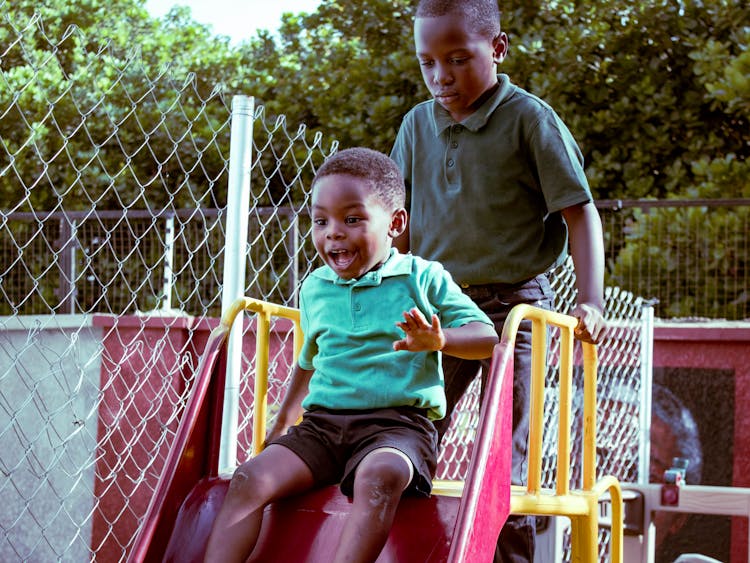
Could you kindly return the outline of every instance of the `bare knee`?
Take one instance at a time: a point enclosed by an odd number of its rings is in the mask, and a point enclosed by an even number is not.
[[[378,473],[376,469],[369,469],[358,474],[355,480],[355,491],[363,491],[375,499],[382,500],[395,497],[400,497],[403,489],[401,482],[395,474]]]
[[[239,466],[235,471],[230,482],[229,488],[227,492],[227,499],[242,502],[253,502],[265,504],[272,493],[270,490],[270,484],[263,474],[256,469],[250,461]]]
[[[406,461],[395,455],[381,455],[366,457],[357,469],[354,482],[354,491],[355,503],[358,495],[362,496],[361,500],[365,500],[372,509],[385,508],[390,505],[398,504],[403,491],[408,485],[411,477],[410,468]]]

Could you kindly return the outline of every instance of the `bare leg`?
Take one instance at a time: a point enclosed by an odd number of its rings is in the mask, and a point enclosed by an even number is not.
[[[259,534],[264,507],[271,502],[310,489],[314,484],[313,477],[308,467],[299,457],[286,447],[278,445],[271,445],[256,457],[243,464],[235,471],[222,507],[215,521],[208,541],[205,558],[206,563],[244,562],[252,551]]]
[[[388,448],[382,448],[370,452],[360,463],[356,470],[353,486],[353,499],[352,510],[343,530],[334,563],[372,562],[376,560],[387,540],[403,490],[409,485],[413,472],[412,464],[405,455]]]

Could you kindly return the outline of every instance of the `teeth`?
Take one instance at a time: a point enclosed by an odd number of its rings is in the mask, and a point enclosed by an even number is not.
[[[329,255],[331,259],[337,266],[341,268],[345,268],[349,266],[354,257],[352,253],[345,249],[338,249],[329,251]]]

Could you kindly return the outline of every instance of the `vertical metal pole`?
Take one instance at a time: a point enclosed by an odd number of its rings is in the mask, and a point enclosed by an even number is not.
[[[650,438],[653,368],[654,309],[652,302],[645,302],[642,311],[641,344],[641,359],[640,414],[639,418],[640,428],[638,478],[637,482],[641,484],[648,483],[650,459]]]
[[[299,252],[300,240],[298,215],[291,209],[286,212],[287,217],[290,222],[289,230],[285,234],[285,247],[287,254],[291,259],[287,277],[288,283],[286,297],[288,306],[298,308],[298,294]]]
[[[528,469],[527,478],[527,491],[537,495],[541,488],[541,465],[543,430],[544,391],[546,367],[547,341],[547,331],[544,321],[533,317],[532,322],[532,344],[531,359],[532,367],[531,376],[530,397],[529,444],[527,458]]]
[[[59,236],[57,243],[59,249],[58,253],[59,271],[59,285],[55,292],[60,299],[61,309],[60,313],[74,314],[76,301],[76,267],[75,256],[77,244],[77,222],[73,218],[69,223],[66,215],[60,219]]]
[[[162,309],[168,312],[172,307],[172,300],[173,278],[174,274],[173,270],[174,256],[174,226],[175,222],[173,213],[168,213],[165,223],[165,238],[164,261],[164,269],[162,285]]]
[[[236,299],[243,297],[245,290],[245,274],[250,192],[250,177],[252,161],[252,151],[254,98],[246,96],[233,96],[232,103],[230,153],[227,207],[226,215],[224,264],[222,298],[222,316]],[[242,330],[237,326],[230,332],[227,354],[227,366],[219,459],[219,471],[233,470],[236,465],[239,401],[239,392],[241,369]],[[243,314],[236,317],[242,320]]]
[[[64,253],[68,262],[67,267],[68,273],[69,293],[67,298],[68,304],[68,309],[71,315],[75,313],[77,292],[76,279],[77,274],[76,265],[76,249],[78,246],[78,227],[76,219],[71,221],[71,229],[68,250]]]

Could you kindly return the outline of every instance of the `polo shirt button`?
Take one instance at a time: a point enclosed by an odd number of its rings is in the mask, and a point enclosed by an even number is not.
[[[354,305],[353,309],[356,311],[360,311],[361,309],[361,305],[358,303]]]
[[[449,167],[453,167],[454,165],[454,161],[453,159],[449,159],[447,162],[447,164]]]
[[[454,142],[451,143],[451,147],[453,148],[457,148],[458,147],[458,143],[454,141]]]

